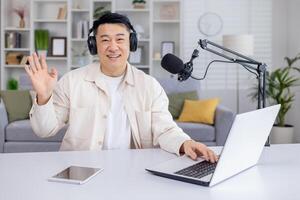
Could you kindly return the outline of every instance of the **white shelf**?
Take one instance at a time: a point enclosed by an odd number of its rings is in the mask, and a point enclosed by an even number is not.
[[[155,20],[152,22],[157,23],[180,23],[180,20]]]
[[[87,13],[85,12],[89,13],[89,9],[73,9],[75,8],[71,9],[72,12],[77,13]]]
[[[67,3],[67,0],[34,0],[34,2],[39,3]]]
[[[30,49],[28,48],[4,48],[4,51],[30,51]]]
[[[51,19],[35,19],[34,22],[37,23],[67,23],[67,20],[63,20]]]
[[[72,38],[71,41],[76,42],[87,42],[87,38]]]
[[[23,68],[27,65],[4,65],[5,68]]]
[[[148,12],[151,10],[147,9],[137,9],[131,8],[125,9],[127,8],[119,8],[121,9],[116,9],[116,12]]]
[[[48,56],[47,55],[46,60],[52,61],[59,60],[63,60],[61,61],[67,60],[67,57],[54,57]]]
[[[150,42],[150,39],[148,38],[142,38],[137,40],[140,42]]]
[[[31,30],[28,28],[23,28],[11,27],[7,27],[6,26],[5,31],[19,31],[19,32],[23,31],[26,32]]]

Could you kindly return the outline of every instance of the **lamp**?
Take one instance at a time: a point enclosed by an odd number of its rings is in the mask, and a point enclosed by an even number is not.
[[[246,34],[242,34],[244,35],[223,35],[223,46],[227,48],[240,53],[244,55],[251,56],[253,55],[254,51],[254,40],[252,35]],[[237,65],[236,74],[236,101],[237,105],[236,110],[237,108],[237,113],[239,113],[239,99],[240,95],[239,91],[240,87],[239,74],[239,69]],[[224,52],[225,54],[228,52]]]

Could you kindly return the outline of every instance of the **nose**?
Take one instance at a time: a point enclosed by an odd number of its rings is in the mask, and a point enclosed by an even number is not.
[[[115,51],[118,50],[118,45],[116,41],[115,40],[111,40],[109,47],[110,52],[111,51]]]

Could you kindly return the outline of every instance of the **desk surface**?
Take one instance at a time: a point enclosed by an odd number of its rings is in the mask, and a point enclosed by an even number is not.
[[[0,199],[6,200],[31,199],[29,200],[42,199],[65,199],[63,200],[72,199],[126,199],[130,200],[139,199],[182,199],[216,199],[220,200],[231,199],[247,199],[256,200],[261,199],[265,200],[270,199],[300,199],[300,144],[293,144],[289,145],[275,145],[265,148],[258,165],[246,171],[211,188],[204,187],[200,186],[155,176],[145,171],[146,167],[159,163],[168,159],[177,157],[159,149],[99,151],[97,152],[66,152],[34,153],[0,154]],[[77,185],[53,182],[48,182],[47,178],[70,165],[74,165],[98,167],[104,168],[104,171],[99,174],[83,185]]]

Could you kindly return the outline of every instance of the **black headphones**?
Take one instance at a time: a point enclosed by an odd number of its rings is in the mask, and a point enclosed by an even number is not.
[[[89,51],[90,51],[91,55],[96,55],[97,53],[97,44],[95,34],[99,25],[107,23],[120,23],[125,25],[133,32],[130,32],[129,40],[130,44],[130,51],[134,52],[135,51],[136,51],[138,45],[138,41],[136,32],[129,20],[126,16],[117,13],[113,13],[109,12],[102,16],[97,20],[94,21],[93,24],[92,28],[89,31],[87,42]],[[93,35],[90,34],[93,32]]]

